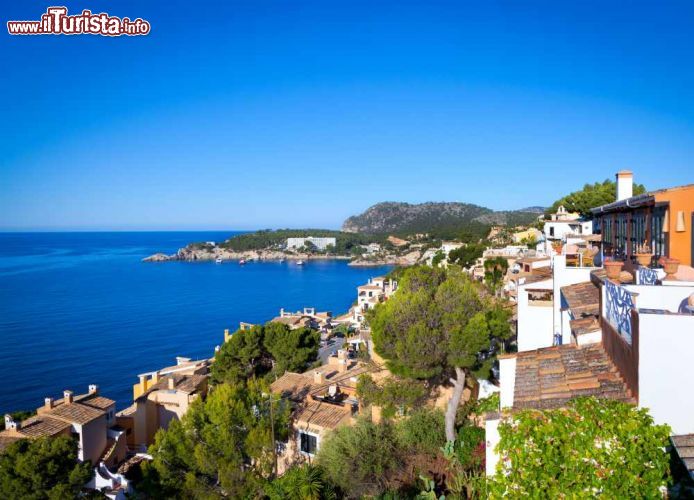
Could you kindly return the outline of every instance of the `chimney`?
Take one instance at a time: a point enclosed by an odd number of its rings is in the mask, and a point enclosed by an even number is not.
[[[69,390],[64,390],[63,394],[64,396],[64,402],[65,404],[69,404],[73,402],[73,391]]]
[[[22,427],[21,426],[20,422],[16,421],[10,414],[5,414],[5,429],[10,430],[18,430]]]
[[[175,390],[175,380],[173,376],[170,376],[168,379],[168,389],[171,390]]]
[[[621,170],[616,175],[616,186],[617,190],[616,197],[617,201],[620,201],[629,198],[633,196],[633,172],[626,170]]]
[[[230,334],[229,329],[225,329],[224,332],[224,342],[228,342],[228,341],[230,338]]]
[[[51,397],[46,397],[44,400],[44,405],[45,409],[49,410],[53,408],[54,406],[54,399]]]
[[[337,353],[337,355],[338,359],[343,360],[345,360],[347,357],[347,351],[343,349],[339,349]]]
[[[141,391],[143,392],[147,390],[147,385],[146,380],[147,376],[145,375],[139,375],[139,382]]]
[[[91,394],[95,395],[98,394],[98,385],[94,384],[90,384],[88,387],[88,393]]]
[[[338,372],[343,373],[347,371],[347,360],[345,359],[339,359],[338,370]]]
[[[322,372],[318,371],[314,371],[314,374],[313,379],[315,384],[323,384],[325,381],[324,377]]]

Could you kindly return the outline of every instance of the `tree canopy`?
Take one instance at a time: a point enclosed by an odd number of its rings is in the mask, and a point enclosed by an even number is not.
[[[256,496],[271,477],[274,465],[272,431],[274,425],[275,439],[286,440],[289,421],[289,408],[285,402],[269,395],[267,385],[255,379],[251,379],[246,383],[217,385],[204,402],[200,400],[195,401],[181,420],[172,420],[168,429],[158,431],[149,451],[153,458],[152,462],[144,466],[144,478],[141,489],[155,498],[207,498]],[[270,409],[271,403],[273,411],[271,416]]]
[[[608,179],[604,181],[591,184],[585,184],[581,190],[573,192],[560,198],[549,207],[546,212],[548,214],[555,213],[560,205],[564,206],[569,212],[579,212],[583,217],[592,218],[590,209],[616,201],[616,182]],[[633,189],[633,194],[637,195],[647,192],[643,184],[634,184]]]
[[[474,282],[455,265],[445,270],[439,268],[419,267],[410,268],[403,273],[398,292],[370,312],[369,317],[376,352],[385,359],[390,370],[396,375],[428,381],[436,384],[453,382],[454,390],[446,414],[446,432],[449,440],[455,440],[454,421],[465,383],[465,377],[478,361],[478,352],[490,345],[490,329],[487,314],[496,307]]]
[[[0,499],[19,498],[31,500],[74,498],[78,497],[81,490],[91,477],[91,466],[89,462],[77,463],[78,445],[76,440],[66,436],[53,438],[45,437],[31,440],[23,439],[9,445],[0,456]]]
[[[272,372],[280,376],[286,371],[302,371],[308,368],[309,364],[316,360],[320,341],[320,333],[305,327],[291,330],[287,325],[275,322],[269,322],[264,325],[254,325],[250,330],[237,330],[220,349],[211,368],[211,381],[216,384],[224,382],[235,383],[253,377],[262,377]]]
[[[521,412],[499,426],[501,440],[498,446],[500,457],[496,475],[490,483],[491,498],[534,496],[538,491],[548,498],[568,497],[639,498],[662,498],[661,488],[667,485],[668,455],[665,450],[669,433],[668,426],[655,425],[647,411],[619,401],[588,398],[575,400],[565,409],[539,411],[531,410]]]
[[[468,268],[474,266],[478,258],[482,257],[483,253],[485,249],[485,245],[480,243],[471,243],[453,250],[452,249],[448,256],[448,262],[459,265],[464,268]]]

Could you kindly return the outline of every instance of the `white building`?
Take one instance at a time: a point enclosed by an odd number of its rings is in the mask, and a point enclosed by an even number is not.
[[[297,237],[287,238],[287,249],[302,249],[308,242],[320,250],[326,250],[328,246],[336,247],[336,237],[316,237],[310,236],[308,237]]]
[[[663,271],[646,268],[635,268],[636,284],[625,284],[607,279],[604,270],[596,268],[566,267],[564,255],[553,258],[553,273],[550,286],[544,281],[542,290],[551,291],[554,299],[551,307],[552,327],[561,333],[562,345],[547,347],[550,338],[544,329],[529,339],[537,346],[527,350],[521,349],[521,332],[533,332],[527,322],[539,324],[533,314],[522,314],[520,297],[518,310],[519,352],[500,357],[500,389],[501,413],[490,416],[486,423],[487,457],[487,474],[494,475],[499,458],[494,449],[499,441],[498,424],[508,413],[528,408],[545,409],[563,407],[574,397],[590,395],[621,400],[648,409],[656,424],[667,424],[672,428],[673,442],[689,441],[694,433],[694,398],[683,396],[677,388],[694,388],[694,311],[688,304],[694,300],[694,282],[673,279],[662,281]],[[541,324],[546,325],[546,314]]]
[[[563,243],[568,235],[588,235],[592,234],[592,221],[581,220],[579,213],[570,213],[561,205],[555,214],[550,214],[550,220],[545,221],[543,231],[545,242],[545,251],[548,255],[552,255],[552,243],[558,241]]]

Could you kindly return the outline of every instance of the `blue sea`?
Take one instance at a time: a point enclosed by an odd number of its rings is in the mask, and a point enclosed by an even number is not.
[[[295,311],[306,306],[341,314],[348,309],[355,299],[356,287],[371,277],[388,272],[388,268],[352,268],[342,261],[307,262],[303,267],[292,263],[250,263],[242,267],[236,263],[187,262],[142,263],[141,259],[156,252],[172,253],[191,241],[221,241],[236,233],[226,232],[152,232],[0,233],[0,413],[41,406],[45,396],[60,397],[64,388],[83,393],[92,382],[98,384],[103,394],[116,400],[120,410],[131,403],[132,389],[138,374],[174,364],[176,356],[212,357],[215,346],[222,343],[224,328],[237,329],[239,322],[264,322],[276,315],[281,307]]]

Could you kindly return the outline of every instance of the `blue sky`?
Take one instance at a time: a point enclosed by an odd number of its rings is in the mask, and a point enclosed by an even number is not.
[[[0,229],[247,229],[269,227],[338,227],[345,218],[379,201],[464,201],[499,209],[549,204],[563,194],[627,168],[650,189],[694,182],[694,4],[690,2],[562,2],[385,2],[329,1],[140,2],[66,2],[71,14],[83,9],[149,20],[153,29],[147,37],[49,36],[0,38]],[[28,0],[3,4],[3,20],[38,19],[49,4]]]

